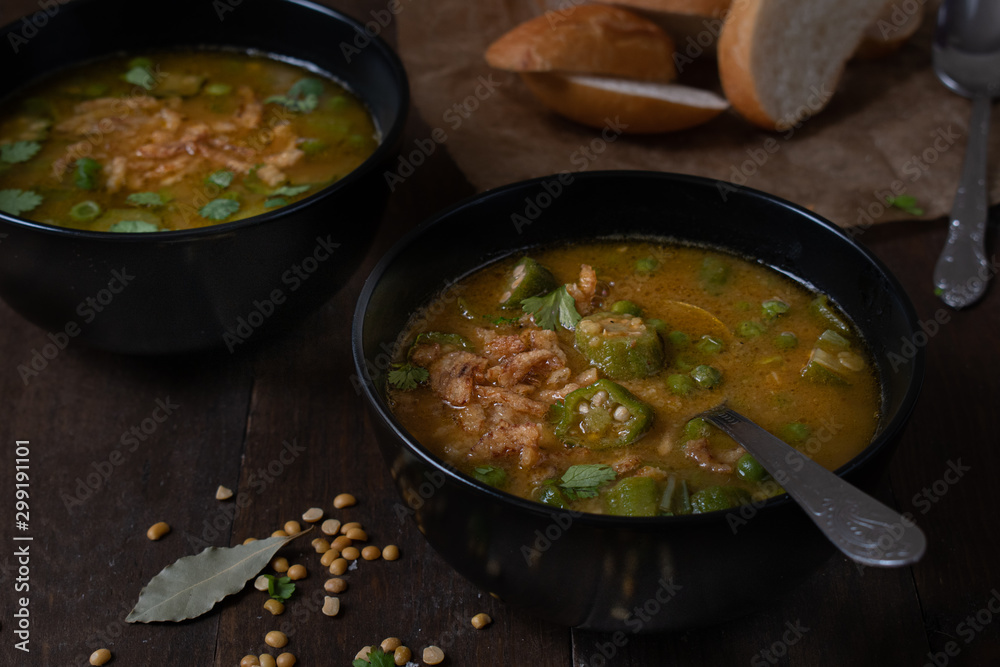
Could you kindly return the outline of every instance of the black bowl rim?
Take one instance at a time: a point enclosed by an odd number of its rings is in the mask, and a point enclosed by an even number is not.
[[[557,509],[496,489],[458,470],[431,452],[408,433],[381,400],[374,388],[374,381],[368,371],[362,347],[364,315],[376,285],[389,267],[414,239],[460,210],[488,204],[490,200],[513,190],[528,188],[559,176],[555,174],[512,183],[465,198],[421,223],[396,242],[379,261],[365,281],[357,302],[352,325],[351,343],[355,366],[366,401],[409,451],[471,492],[514,507],[540,518],[550,518],[553,513],[570,512],[576,522],[598,528],[655,528],[663,525],[720,521],[729,515],[730,511],[677,516],[633,517],[612,516]],[[740,186],[739,193],[791,211],[827,232],[840,237],[877,268],[898,298],[911,329],[915,332],[918,326],[917,314],[906,292],[891,271],[872,253],[856,241],[840,227],[811,211],[780,197],[756,189]],[[840,478],[852,473],[876,456],[899,436],[914,408],[923,383],[925,358],[923,348],[919,348],[912,360],[913,376],[896,414],[860,453],[835,471]],[[634,178],[675,181],[730,190],[734,187],[725,181],[687,174],[638,170],[603,170],[574,174],[574,182],[612,178]],[[794,503],[786,492],[755,505],[757,512]]]
[[[410,101],[409,83],[404,67],[398,55],[380,36],[368,34],[361,22],[339,11],[308,0],[273,0],[277,4],[288,4],[300,6],[351,26],[357,32],[365,35],[370,42],[366,49],[374,46],[391,69],[400,94],[399,104],[395,111],[395,123],[383,132],[382,142],[364,162],[342,178],[300,201],[248,218],[191,229],[128,234],[80,230],[51,225],[0,212],[0,221],[40,232],[72,239],[120,243],[169,242],[181,242],[195,239],[227,236],[239,230],[278,221],[299,211],[346,188],[375,168],[394,150],[404,130]],[[100,5],[103,0],[77,0],[62,11],[88,11],[89,5]],[[0,35],[14,29],[23,17],[19,17],[5,26],[0,26]],[[361,91],[352,91],[367,105],[368,101]],[[226,44],[204,44],[208,47],[232,47]],[[278,57],[284,54],[267,52]],[[37,74],[41,76],[53,70]]]

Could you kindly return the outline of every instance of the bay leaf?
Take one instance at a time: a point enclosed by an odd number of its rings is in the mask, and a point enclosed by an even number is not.
[[[138,622],[179,621],[196,617],[210,610],[225,597],[243,589],[247,581],[264,569],[280,548],[303,533],[286,537],[273,537],[231,547],[209,547],[196,555],[183,557],[166,567],[153,577],[140,593],[137,603],[125,620],[130,623]]]

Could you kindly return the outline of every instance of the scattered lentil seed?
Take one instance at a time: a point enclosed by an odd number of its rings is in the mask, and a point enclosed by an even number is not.
[[[361,555],[364,559],[369,561],[378,559],[381,555],[381,551],[378,547],[373,545],[370,545],[363,548],[361,552]]]
[[[285,537],[289,536],[287,532],[279,529],[275,531],[269,536],[274,537]]]
[[[354,506],[357,502],[355,497],[351,494],[347,493],[341,493],[334,498],[333,504],[335,508],[340,509],[347,507]]]
[[[233,491],[229,488],[220,484],[216,490],[215,497],[218,500],[227,500],[233,497]]]
[[[422,657],[425,663],[431,665],[436,665],[441,663],[444,659],[445,655],[442,649],[436,646],[428,646],[423,651]]]
[[[302,516],[303,521],[310,523],[314,523],[318,521],[323,518],[324,514],[323,509],[316,507],[312,507],[307,510]]]
[[[344,592],[347,588],[347,583],[344,579],[338,578],[329,578],[324,584],[324,590],[329,593],[335,594]]]
[[[359,650],[355,657],[355,660],[361,659],[363,660],[367,660],[369,655],[373,648],[372,646],[365,646],[360,650]]]
[[[488,614],[484,613],[479,613],[471,618],[471,624],[477,629],[481,629],[487,626],[492,623],[492,618]]]
[[[406,665],[410,660],[412,656],[412,650],[405,646],[400,646],[393,652],[393,657],[395,665],[400,666]]]
[[[359,528],[353,528],[344,535],[353,541],[359,541],[363,542],[368,540],[368,535],[363,529]]]
[[[241,659],[240,663],[240,667],[260,667],[260,662],[257,656],[248,654]]]
[[[291,580],[296,581],[305,578],[308,574],[307,569],[303,565],[297,564],[291,566],[287,571],[287,575]]]
[[[331,535],[336,535],[339,531],[341,527],[341,522],[336,519],[326,519],[321,525],[321,530],[324,534]]]
[[[279,615],[283,613],[285,609],[284,605],[281,601],[274,599],[269,599],[264,603],[263,607],[273,615]]]
[[[333,617],[338,615],[340,608],[340,601],[338,597],[325,596],[322,611],[323,614]]]
[[[349,564],[347,560],[341,557],[334,560],[329,567],[329,573],[338,576],[343,575],[347,571]]]
[[[352,545],[353,541],[349,538],[345,536],[338,536],[331,544],[331,548],[335,550],[340,551]]]
[[[283,530],[289,535],[294,535],[302,532],[301,524],[297,521],[292,520],[284,523]]]
[[[321,565],[325,567],[329,567],[335,559],[339,557],[340,553],[336,550],[331,549],[322,554],[320,561]]]
[[[281,573],[286,573],[289,569],[289,563],[286,557],[275,557],[270,564],[272,569],[276,572]]]
[[[349,561],[357,560],[360,556],[360,552],[357,548],[353,546],[345,547],[341,552],[341,557]]]
[[[265,575],[261,575],[257,577],[254,583],[255,588],[260,591],[268,591],[269,587],[269,581]]]
[[[257,538],[249,537],[243,541],[244,546],[251,543],[257,541]]]
[[[388,654],[395,651],[395,649],[402,645],[401,640],[395,637],[388,637],[381,642],[380,646],[382,651]]]
[[[108,649],[104,648],[101,648],[94,651],[89,658],[90,665],[97,666],[104,665],[111,659],[112,655]]]
[[[281,648],[287,645],[288,639],[284,633],[274,630],[276,631],[269,631],[265,636],[265,643],[275,648]]]
[[[276,662],[277,667],[291,667],[296,664],[296,657],[292,653],[288,652],[284,652],[277,657]]]
[[[276,662],[273,656],[269,654],[260,654],[260,667],[276,667]]]
[[[316,553],[323,554],[330,550],[330,542],[323,538],[315,538],[311,543]]]
[[[384,560],[391,561],[397,560],[400,556],[399,548],[395,545],[390,544],[385,547],[382,551],[382,557]]]
[[[350,530],[363,528],[361,522],[349,522],[342,525],[340,530],[342,534],[346,535]]]
[[[149,527],[146,534],[148,539],[152,541],[157,541],[170,532],[170,526],[165,522],[160,521]]]

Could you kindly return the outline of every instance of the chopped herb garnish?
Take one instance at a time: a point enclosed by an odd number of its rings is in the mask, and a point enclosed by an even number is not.
[[[495,326],[513,325],[518,323],[520,321],[520,317],[509,317],[486,315],[482,315],[481,317],[490,323]]]
[[[936,296],[940,296],[945,293],[944,292],[945,290],[941,287],[935,287],[933,291],[934,295]]]
[[[279,578],[272,575],[262,575],[268,580],[268,592],[271,597],[280,601],[287,601],[295,591],[296,587],[289,577],[285,576]]]
[[[131,194],[127,197],[127,201],[132,204],[137,206],[156,207],[163,206],[164,202],[160,194],[153,192],[141,192]]]
[[[381,648],[376,646],[368,653],[367,660],[360,658],[353,659],[352,667],[395,667],[396,663],[392,654],[385,653]]]
[[[41,150],[41,144],[35,141],[20,141],[0,146],[0,161],[10,164],[22,163],[28,161]]]
[[[153,61],[146,57],[135,57],[129,61],[127,65],[130,69],[133,68],[146,68],[148,69],[153,67]]]
[[[17,189],[0,190],[0,211],[13,215],[18,215],[32,210],[42,203],[43,198],[32,190],[24,191]]]
[[[284,196],[291,197],[302,193],[310,189],[311,185],[303,185],[301,186],[282,186],[272,192],[272,196]]]
[[[234,175],[232,171],[220,170],[211,174],[206,178],[206,182],[209,183],[214,184],[222,188],[227,188],[232,182]]]
[[[127,71],[123,78],[127,82],[141,87],[148,91],[153,90],[156,86],[156,79],[151,70],[151,62],[150,65],[133,66]]]
[[[264,204],[265,208],[272,208],[284,206],[288,204],[288,200],[283,197],[273,197],[265,200]]]
[[[240,207],[240,203],[231,199],[221,198],[212,201],[208,203],[199,210],[199,214],[204,218],[217,221],[222,221],[238,211]]]
[[[570,466],[560,479],[559,486],[569,499],[597,497],[598,489],[601,485],[614,481],[616,474],[611,466],[604,464],[583,464]]]
[[[158,225],[146,221],[138,220],[122,220],[112,225],[109,229],[110,232],[125,233],[145,233],[161,231]]]
[[[292,111],[303,113],[308,113],[316,108],[318,104],[318,98],[323,92],[323,82],[313,78],[303,78],[294,83],[285,95],[275,95],[266,99],[264,103],[274,103],[282,105]]]
[[[95,190],[98,186],[97,180],[102,168],[101,164],[92,158],[85,157],[75,161],[74,183],[78,188],[86,190]]]
[[[530,313],[538,326],[544,329],[556,330],[557,326],[560,325],[569,330],[573,330],[582,317],[576,309],[574,299],[569,294],[564,285],[545,295],[525,299],[521,302],[523,312]]]
[[[388,374],[387,379],[390,384],[398,389],[405,390],[415,389],[418,385],[427,381],[429,377],[428,371],[424,368],[407,363],[405,364],[394,364],[393,369]]]
[[[886,197],[886,202],[888,206],[897,208],[909,214],[918,216],[924,214],[924,209],[919,206],[914,196],[908,195],[890,196]]]
[[[232,86],[224,83],[213,83],[208,85],[204,89],[205,93],[215,96],[220,96],[229,94],[232,90]]]

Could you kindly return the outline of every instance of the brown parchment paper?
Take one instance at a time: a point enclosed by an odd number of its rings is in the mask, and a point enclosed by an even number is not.
[[[403,160],[412,167],[423,160],[417,153],[445,147],[472,184],[480,190],[555,172],[607,169],[645,169],[703,175],[770,192],[809,208],[842,226],[867,225],[915,216],[883,205],[885,196],[895,192],[915,196],[927,220],[948,214],[962,166],[971,102],[947,90],[930,68],[934,14],[929,11],[919,32],[897,52],[878,60],[850,62],[826,110],[784,133],[770,133],[752,127],[731,111],[699,128],[669,134],[634,136],[615,134],[580,126],[548,112],[531,96],[517,75],[491,69],[482,58],[488,44],[518,23],[543,12],[536,0],[417,0],[405,4],[399,15],[399,49],[411,82],[414,107],[434,132],[403,147]],[[1000,202],[1000,131],[991,132],[989,175],[991,203]],[[714,62],[701,57],[688,73],[709,70],[714,79]],[[397,169],[404,178],[410,169],[402,162]]]

